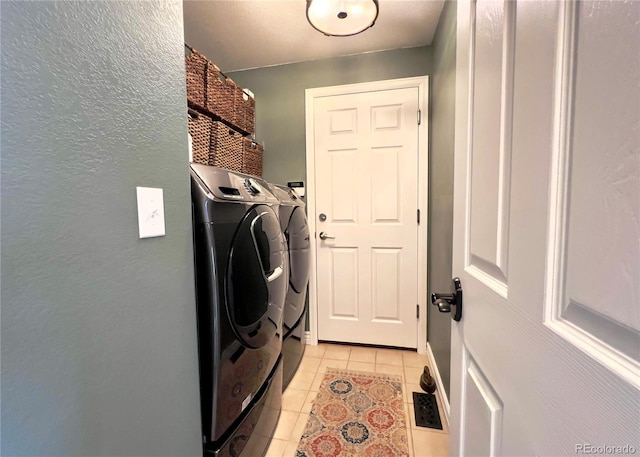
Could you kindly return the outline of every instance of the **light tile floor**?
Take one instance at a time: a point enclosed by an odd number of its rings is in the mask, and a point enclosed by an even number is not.
[[[297,446],[305,427],[314,400],[327,367],[401,375],[403,380],[403,390],[409,449],[412,457],[449,456],[449,432],[439,394],[436,395],[443,425],[443,431],[415,426],[412,392],[423,392],[418,384],[424,365],[428,365],[428,358],[411,351],[373,348],[332,344],[320,344],[316,346],[307,346],[298,370],[283,395],[281,416],[265,457],[294,457]]]

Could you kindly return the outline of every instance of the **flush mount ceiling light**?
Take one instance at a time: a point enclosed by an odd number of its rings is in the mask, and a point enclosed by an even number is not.
[[[360,33],[373,26],[378,15],[378,0],[307,0],[307,8],[306,12],[308,21],[315,29],[328,36],[350,36]]]

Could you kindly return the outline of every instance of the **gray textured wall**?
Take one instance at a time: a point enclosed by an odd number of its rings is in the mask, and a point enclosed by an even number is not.
[[[305,141],[305,89],[312,88],[426,75],[431,73],[431,47],[420,47],[379,52],[255,69],[229,73],[229,76],[242,86],[251,89],[256,97],[256,135],[259,141],[265,141],[264,168],[264,178],[270,181],[284,184],[292,180],[306,180]]]
[[[429,292],[452,292],[452,238],[453,216],[453,168],[455,113],[456,17],[456,2],[446,1],[434,39],[433,48],[433,75],[431,79],[431,104],[429,181],[430,185],[429,200],[430,223],[429,232]],[[445,389],[449,393],[450,377],[450,345],[451,315],[439,313],[433,306],[429,305],[428,318],[428,337]]]
[[[1,185],[1,241],[2,245],[1,334],[2,455],[90,456],[201,455],[195,308],[185,106],[182,13],[180,2],[2,2],[1,7],[2,70]],[[135,186],[163,187],[165,191],[166,237],[138,240]]]

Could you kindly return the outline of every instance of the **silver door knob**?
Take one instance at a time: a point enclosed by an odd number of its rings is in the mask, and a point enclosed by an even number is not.
[[[323,232],[320,232],[319,236],[321,240],[334,239],[336,238],[332,236],[329,236],[326,232],[322,231]]]

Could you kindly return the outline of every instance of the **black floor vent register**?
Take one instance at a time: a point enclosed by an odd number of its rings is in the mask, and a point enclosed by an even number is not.
[[[415,392],[413,392],[413,397],[415,418],[417,426],[425,427],[442,430],[443,429],[437,404],[435,395]]]

